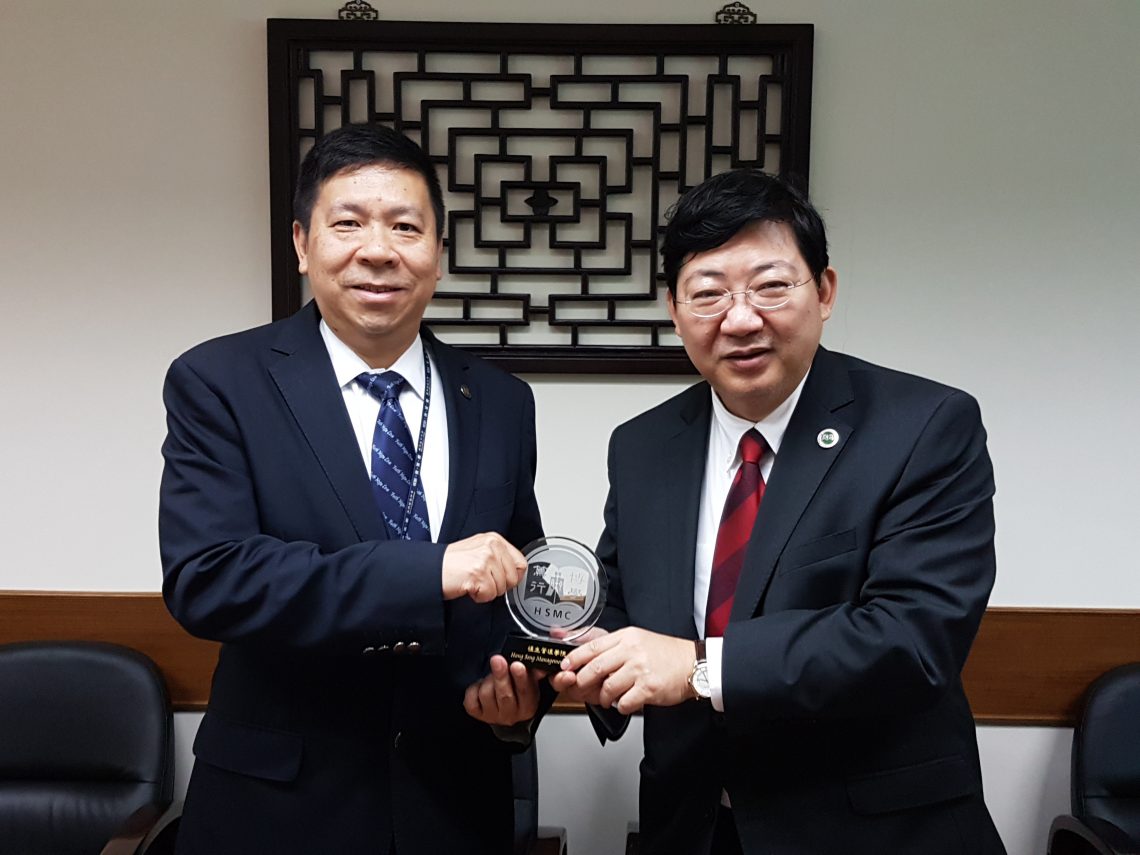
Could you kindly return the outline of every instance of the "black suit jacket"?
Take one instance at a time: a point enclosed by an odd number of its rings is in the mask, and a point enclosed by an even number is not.
[[[643,852],[673,855],[706,854],[722,786],[729,793],[745,852],[778,855],[837,853],[955,855],[1004,852],[983,801],[974,725],[959,676],[984,611],[995,573],[992,471],[976,401],[960,391],[820,349],[779,450],[755,524],[724,639],[724,715],[698,701],[644,710],[645,757],[640,781]],[[703,382],[615,430],[608,455],[610,488],[599,552],[612,578],[605,622],[611,628],[629,624],[680,637],[697,637],[693,617],[694,553],[711,411],[710,388]],[[829,427],[840,437],[832,448],[819,443],[818,434]],[[600,736],[618,735],[595,716]]]
[[[472,852],[500,855],[509,849],[512,825],[509,747],[462,710],[463,689],[486,673],[488,657],[500,647],[509,623],[502,601],[480,606],[467,599],[442,603],[439,571],[446,544],[483,531],[498,532],[520,547],[542,533],[533,486],[536,453],[533,397],[526,384],[423,333],[439,370],[435,381],[447,398],[450,475],[448,500],[438,544],[390,540],[373,499],[366,470],[319,329],[315,304],[286,320],[199,345],[172,363],[163,392],[169,421],[159,514],[165,601],[175,618],[194,635],[223,642],[207,711],[195,742],[196,759],[180,830],[179,852],[211,855],[231,853],[385,853],[394,835],[401,855]]]

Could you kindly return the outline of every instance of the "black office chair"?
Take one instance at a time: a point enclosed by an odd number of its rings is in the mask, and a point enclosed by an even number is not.
[[[151,837],[173,798],[173,720],[167,688],[154,663],[142,654],[117,645],[83,642],[37,642],[0,645],[0,855],[135,855],[142,852],[145,838]]]
[[[536,746],[533,741],[526,751],[512,756],[512,765],[515,817],[515,837],[512,855],[567,855],[567,835],[564,827],[538,826],[538,779]]]
[[[1140,662],[1115,668],[1098,678],[1089,688],[1083,712],[1073,737],[1071,783],[1071,815],[1058,816],[1051,825],[1048,847],[1049,855],[1121,855],[1140,852]]]

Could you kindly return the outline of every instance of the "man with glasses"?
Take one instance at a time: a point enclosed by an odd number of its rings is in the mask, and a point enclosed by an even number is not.
[[[630,713],[644,711],[645,760],[641,768],[641,851],[647,855],[882,853],[949,855],[1005,852],[983,800],[975,728],[959,677],[987,602],[995,574],[992,471],[977,403],[961,391],[821,348],[821,332],[835,305],[838,275],[829,265],[824,224],[807,199],[787,182],[750,170],[717,175],[685,194],[672,214],[662,247],[670,316],[691,360],[705,381],[614,430],[609,449],[609,491],[599,552],[611,577],[605,627],[566,658],[554,686],[588,702],[601,740],[619,738]]]

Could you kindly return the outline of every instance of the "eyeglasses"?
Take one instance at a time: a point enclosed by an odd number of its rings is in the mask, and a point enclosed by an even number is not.
[[[695,292],[689,300],[674,299],[675,303],[685,305],[692,315],[702,318],[713,318],[725,313],[732,306],[734,295],[743,294],[751,306],[759,310],[770,311],[778,310],[790,302],[793,290],[814,280],[810,278],[802,282],[794,283],[779,281],[764,282],[740,291],[730,291],[722,289],[703,288]]]

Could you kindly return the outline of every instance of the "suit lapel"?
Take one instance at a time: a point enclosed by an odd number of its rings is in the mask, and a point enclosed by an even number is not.
[[[284,322],[272,349],[283,357],[270,364],[269,372],[361,540],[386,539],[387,533],[376,507],[357,443],[329,357],[319,331],[319,315],[313,302]]]
[[[837,417],[836,411],[852,401],[853,395],[846,371],[837,358],[821,347],[817,353],[810,375],[790,421],[770,476],[752,533],[729,621],[746,620],[754,615],[771,579],[775,565],[795,527],[829,470],[842,453],[854,430],[853,426]],[[820,432],[832,428],[838,435],[838,442],[826,448],[819,443]]]
[[[421,333],[439,373],[438,390],[442,392],[446,401],[449,459],[448,497],[438,539],[442,543],[457,539],[473,498],[480,433],[481,392],[471,375],[468,361],[461,352],[438,341],[425,327]]]
[[[681,416],[676,431],[664,442],[658,475],[658,496],[665,497],[669,504],[668,521],[660,541],[662,550],[658,565],[666,569],[665,589],[669,592],[669,623],[672,630],[684,637],[696,638],[696,629],[693,618],[693,600],[695,555],[701,495],[703,486],[711,413],[711,393],[707,384],[702,383],[690,389],[680,411]]]

